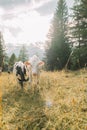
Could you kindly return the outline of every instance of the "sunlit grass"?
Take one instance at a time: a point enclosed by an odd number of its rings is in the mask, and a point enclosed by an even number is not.
[[[40,83],[34,91],[35,86],[33,84],[32,87],[27,83],[24,84],[24,91],[23,89],[22,91],[20,86],[17,82],[13,74],[11,74],[3,73],[0,77],[0,84],[2,92],[2,98],[1,96],[2,106],[0,103],[0,109],[1,111],[0,116],[2,120],[2,126],[3,130],[87,130],[87,71],[81,70],[80,71],[72,72],[67,72],[63,71],[57,72],[44,72],[42,71],[40,79]]]

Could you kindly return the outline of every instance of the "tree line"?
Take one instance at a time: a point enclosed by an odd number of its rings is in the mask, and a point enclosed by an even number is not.
[[[51,71],[65,69],[75,70],[80,69],[87,65],[87,0],[74,0],[74,3],[72,8],[71,9],[73,13],[72,14],[68,14],[68,7],[66,3],[66,0],[58,0],[56,9],[55,10],[53,19],[47,36],[48,40],[46,42],[46,51],[44,61],[45,59],[46,65],[46,69]],[[24,45],[21,49],[18,57],[15,56],[15,54],[12,54],[11,57],[7,58],[9,57],[5,54],[4,46],[4,42],[2,34],[0,32],[0,66],[4,66],[5,67],[2,67],[6,69],[6,65],[12,66],[16,60],[22,60],[23,62],[27,59],[26,50],[25,46]]]
[[[57,4],[56,10],[55,11],[53,20],[48,34],[48,37],[46,51],[46,65],[48,70],[54,70],[67,69],[76,70],[84,67],[87,63],[87,0],[74,0],[74,3],[72,8],[70,9],[74,12],[70,15],[68,13],[68,8],[65,0],[59,0]],[[70,22],[71,21],[73,22]]]
[[[2,33],[0,31],[0,69],[1,67],[3,71],[6,71],[11,72],[13,70],[13,66],[15,63],[15,62],[19,61],[23,61],[24,62],[28,59],[27,50],[25,46],[23,45],[20,50],[19,53],[19,54],[17,57],[15,53],[12,53],[11,56],[8,56],[6,52],[5,42],[4,44],[4,42]]]

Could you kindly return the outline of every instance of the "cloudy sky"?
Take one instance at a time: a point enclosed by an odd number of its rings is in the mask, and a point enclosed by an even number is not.
[[[50,25],[50,24],[52,20],[55,9],[57,5],[57,1],[59,0],[0,0],[0,31],[2,31],[5,42],[6,43],[10,43],[14,44],[19,43],[19,44],[24,43],[31,43],[40,41],[43,42],[47,39],[46,38]],[[72,6],[73,2],[74,1],[68,0],[67,1],[68,7],[70,8]]]

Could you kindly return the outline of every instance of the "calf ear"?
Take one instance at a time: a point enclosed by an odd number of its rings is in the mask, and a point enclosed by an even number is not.
[[[23,63],[26,65],[31,65],[30,62],[27,61]]]
[[[41,62],[40,61],[38,65],[40,66],[43,66],[44,64],[44,62],[42,61]]]

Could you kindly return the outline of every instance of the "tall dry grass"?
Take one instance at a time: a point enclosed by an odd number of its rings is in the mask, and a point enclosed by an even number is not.
[[[3,73],[0,77],[0,88],[1,88],[0,92],[2,96],[1,95],[0,106],[0,117],[2,126],[1,127],[2,130],[87,130],[87,71],[81,70],[80,71],[72,72],[63,72],[65,71],[57,72],[43,72],[41,73],[40,82],[37,88],[34,84],[31,86],[27,83],[24,84],[24,91],[23,89],[22,91],[20,86],[17,82],[13,74],[11,74]]]

